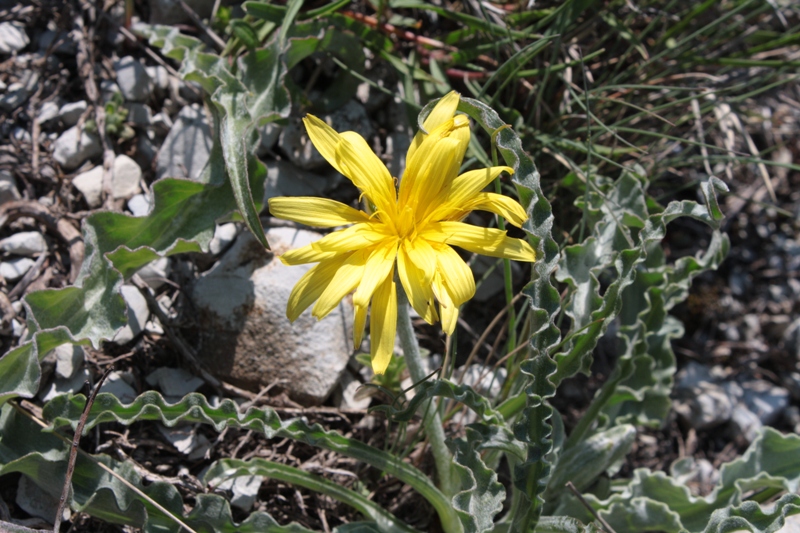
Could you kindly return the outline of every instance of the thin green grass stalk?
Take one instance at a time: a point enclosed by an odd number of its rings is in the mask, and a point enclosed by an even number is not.
[[[579,242],[584,242],[584,235],[588,218],[589,194],[589,185],[591,180],[592,158],[592,138],[590,134],[592,115],[590,109],[588,95],[588,90],[586,77],[585,66],[582,59],[581,64],[583,71],[584,93],[585,102],[584,111],[586,115],[586,135],[585,133],[587,148],[586,165],[584,198],[584,202],[579,235]],[[571,95],[572,93],[577,103],[581,100],[570,86]]]
[[[510,260],[503,257],[504,290],[506,301],[508,308],[508,329],[507,352],[511,352],[515,349],[517,344],[516,331],[516,312],[513,303],[513,281]],[[491,137],[492,162],[493,166],[498,166],[498,158],[496,141],[498,133],[507,127],[501,127],[494,131]],[[506,229],[505,222],[501,216],[497,215],[496,217],[498,228],[504,232]],[[499,175],[494,181],[495,193],[502,194],[502,189]],[[515,358],[511,358],[506,368],[513,367]]]
[[[262,475],[271,479],[275,479],[289,484],[306,488],[317,493],[326,495],[355,509],[365,516],[379,523],[382,531],[397,533],[418,533],[417,531],[401,521],[395,516],[361,494],[331,481],[311,474],[295,467],[262,458],[257,458],[249,461],[228,460],[231,467],[240,466],[236,473],[225,479],[233,479],[242,475]],[[225,481],[221,478],[214,481]]]

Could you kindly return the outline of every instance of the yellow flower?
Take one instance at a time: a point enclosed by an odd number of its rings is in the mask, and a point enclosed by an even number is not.
[[[444,331],[450,334],[455,330],[460,305],[475,295],[475,284],[471,270],[451,246],[456,246],[475,253],[530,262],[535,260],[535,252],[526,241],[506,236],[506,231],[473,226],[460,221],[472,210],[485,210],[502,216],[518,227],[528,218],[519,203],[505,196],[481,191],[503,172],[514,173],[510,167],[501,166],[458,173],[470,139],[469,119],[457,113],[459,93],[451,92],[439,101],[423,124],[425,132],[417,132],[407,153],[407,166],[398,190],[390,173],[361,136],[354,132],[338,133],[317,117],[308,115],[304,120],[310,139],[326,160],[355,184],[374,208],[371,215],[330,199],[307,197],[279,197],[268,200],[271,213],[275,217],[318,227],[350,226],[334,232],[307,246],[284,253],[280,259],[287,265],[318,263],[305,274],[293,289],[287,305],[287,317],[293,321],[316,300],[311,314],[319,319],[331,312],[347,294],[354,290],[354,344],[360,345],[370,301],[373,307],[370,327],[372,367],[376,374],[383,374],[390,361],[395,343],[397,312],[396,273],[414,309],[430,324],[440,319]]]

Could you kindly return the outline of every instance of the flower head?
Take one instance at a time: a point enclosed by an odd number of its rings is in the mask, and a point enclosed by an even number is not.
[[[457,113],[459,93],[451,92],[439,101],[423,124],[425,132],[416,133],[407,154],[407,165],[398,189],[388,170],[360,135],[354,132],[338,133],[317,117],[308,115],[304,120],[311,141],[329,163],[354,183],[374,208],[370,214],[329,199],[309,197],[279,197],[268,200],[271,213],[275,217],[318,227],[349,226],[331,233],[310,245],[284,253],[280,259],[287,265],[318,263],[305,274],[293,289],[287,305],[287,317],[293,321],[314,302],[313,315],[320,319],[332,311],[354,289],[354,344],[360,345],[370,302],[373,309],[370,326],[372,367],[377,374],[383,373],[390,362],[395,342],[397,312],[396,273],[415,311],[430,324],[440,320],[445,333],[451,334],[455,330],[460,305],[475,295],[475,284],[472,272],[452,246],[485,255],[531,262],[535,260],[535,252],[526,241],[506,236],[506,231],[478,227],[461,222],[472,210],[485,210],[499,215],[519,227],[528,217],[519,203],[508,197],[482,190],[503,172],[514,173],[510,167],[500,166],[458,173],[470,139],[469,119]]]

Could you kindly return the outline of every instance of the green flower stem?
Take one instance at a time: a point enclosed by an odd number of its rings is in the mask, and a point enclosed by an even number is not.
[[[517,344],[516,331],[516,312],[513,303],[513,281],[510,260],[503,257],[504,287],[509,320],[508,327],[507,351],[510,352],[514,350]],[[499,133],[511,126],[507,125],[503,125],[495,130],[491,135],[492,163],[494,167],[498,166],[498,160],[496,138]],[[494,181],[494,186],[496,194],[502,194],[501,182],[499,176]],[[498,229],[505,231],[506,229],[505,222],[503,218],[498,215],[497,219]],[[509,373],[515,364],[516,357],[511,357],[506,366]]]
[[[425,415],[424,427],[431,446],[441,490],[446,495],[451,496],[455,495],[455,486],[453,478],[453,458],[445,443],[445,435],[440,415],[431,399],[421,403],[422,411]],[[404,353],[406,365],[409,371],[412,381],[416,383],[425,379],[427,375],[423,367],[422,360],[409,312],[409,304],[404,289],[398,284],[397,296],[398,294],[397,330]]]

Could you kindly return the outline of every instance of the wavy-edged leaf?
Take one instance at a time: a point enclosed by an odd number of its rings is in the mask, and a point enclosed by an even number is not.
[[[652,472],[648,469],[636,469],[632,480],[617,493],[606,500],[601,500],[591,494],[583,495],[617,531],[628,531],[632,533],[657,530],[672,532],[731,531],[730,527],[737,526],[746,531],[773,531],[782,523],[784,515],[800,513],[797,491],[800,487],[800,437],[796,435],[783,435],[772,428],[765,428],[742,456],[722,466],[719,483],[707,497],[693,496],[688,487],[662,472]],[[767,496],[781,492],[786,492],[778,512],[761,510],[756,502],[745,502],[746,497],[757,499],[762,490]],[[574,505],[571,511],[563,504],[557,512],[577,512],[578,518],[585,517],[585,511]]]
[[[184,517],[183,512],[184,504],[177,489],[170,484],[162,482],[144,483],[130,462],[118,462],[104,455],[91,456],[79,452],[72,481],[70,507],[77,512],[84,512],[108,522],[140,528],[146,533],[178,533],[184,529],[178,523],[98,465],[103,464],[197,531],[256,533],[311,533],[307,529],[295,524],[282,526],[264,512],[254,513],[238,525],[233,519],[228,501],[219,496],[199,494],[193,509]],[[70,443],[42,430],[42,428],[7,404],[0,409],[0,476],[14,472],[25,474],[40,488],[57,499],[60,495],[62,484],[56,480],[64,480],[70,448]]]
[[[524,151],[519,137],[510,127],[499,131],[496,136],[497,148],[506,164],[514,169],[512,180],[517,189],[518,196],[529,217],[522,227],[537,254],[537,260],[533,265],[533,280],[523,291],[530,303],[530,340],[531,358],[520,366],[525,379],[525,407],[514,429],[515,437],[527,446],[527,460],[514,467],[514,485],[525,501],[520,512],[513,516],[511,530],[515,532],[526,532],[534,528],[541,513],[541,493],[545,488],[550,471],[547,455],[552,448],[551,428],[547,421],[552,417],[552,409],[546,400],[555,394],[555,388],[550,378],[557,368],[549,353],[560,342],[560,329],[554,324],[560,308],[560,296],[550,280],[558,264],[559,248],[552,236],[553,218],[551,207],[541,189],[539,174],[532,160]],[[461,98],[458,109],[476,120],[490,135],[506,125],[494,110],[477,100]],[[421,120],[432,107],[431,103],[420,113]]]
[[[498,482],[496,472],[483,462],[480,452],[483,436],[468,425],[466,431],[466,438],[455,439],[452,443],[455,468],[461,480],[461,489],[453,498],[453,505],[463,525],[465,533],[480,533],[493,530],[494,525],[494,518],[502,509],[506,493],[502,484]]]
[[[286,69],[283,60],[283,42],[276,38],[267,47],[249,52],[238,60],[238,76],[231,72],[226,58],[203,52],[200,44],[168,27],[140,25],[135,29],[149,39],[150,44],[162,48],[165,54],[181,61],[180,73],[186,80],[198,82],[208,94],[216,116],[216,136],[222,151],[225,167],[238,208],[248,228],[265,247],[269,247],[259,219],[257,203],[251,188],[266,171],[253,154],[258,139],[257,126],[289,115],[290,106],[289,95],[283,84]]]
[[[609,470],[618,470],[620,464],[632,447],[636,434],[636,428],[631,425],[619,425],[607,430],[596,433],[560,454],[555,464],[546,490],[543,497],[547,502],[554,501],[558,494],[563,491],[567,482],[572,482],[577,489],[581,491],[592,485],[599,476]]]
[[[727,507],[718,510],[713,513],[711,519],[702,533],[733,533],[739,531],[749,531],[753,533],[777,533],[780,528],[786,528],[779,530],[786,533],[793,531],[799,526],[800,522],[796,517],[792,522],[792,526],[788,528],[787,517],[800,515],[800,496],[793,494],[784,494],[774,505],[770,511],[765,511],[757,502],[744,502],[741,506]]]
[[[408,484],[428,500],[441,517],[449,522],[457,521],[449,501],[424,473],[393,455],[344,436],[334,431],[328,431],[318,424],[310,425],[303,419],[297,418],[284,421],[271,409],[250,408],[244,413],[239,413],[237,405],[232,401],[227,399],[212,407],[204,396],[196,393],[189,394],[178,403],[170,404],[156,391],[147,391],[130,404],[123,404],[113,395],[104,393],[98,394],[87,419],[85,432],[100,423],[112,421],[127,425],[142,420],[156,420],[171,428],[181,422],[201,423],[211,425],[218,432],[229,426],[254,430],[270,438],[288,438],[333,451],[360,460],[393,476]],[[82,395],[74,396],[63,395],[55,398],[43,407],[43,416],[55,427],[69,425],[75,428],[87,400]]]
[[[333,498],[354,508],[366,517],[374,521],[376,529],[382,533],[415,533],[416,530],[403,523],[393,515],[362,495],[333,482],[291,466],[259,458],[248,460],[224,459],[213,464],[206,472],[203,477],[203,482],[209,485],[218,485],[229,479],[242,476],[261,476],[278,480],[295,485],[301,486]]]

